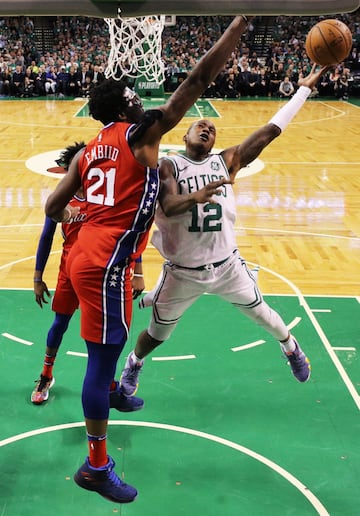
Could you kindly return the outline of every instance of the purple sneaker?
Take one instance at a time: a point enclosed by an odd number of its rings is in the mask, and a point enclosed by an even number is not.
[[[311,372],[311,368],[310,361],[301,349],[294,337],[293,338],[296,346],[294,352],[286,352],[283,350],[285,358],[286,358],[292,370],[293,374],[298,381],[303,383],[307,381],[310,377]]]
[[[113,459],[108,455],[109,462],[104,466],[99,468],[92,467],[89,462],[89,458],[87,457],[85,462],[74,475],[74,481],[81,487],[87,490],[95,491],[105,498],[112,502],[121,503],[128,503],[134,501],[137,495],[137,490],[133,487],[121,481],[117,475],[113,470],[115,463]]]
[[[144,400],[138,397],[134,396],[127,396],[123,394],[122,389],[118,383],[118,387],[115,391],[111,391],[109,395],[110,407],[122,412],[131,412],[135,411],[140,410],[144,407]]]
[[[143,366],[143,362],[140,364],[134,363],[131,357],[132,353],[130,353],[126,361],[125,367],[121,375],[120,380],[120,384],[122,391],[125,396],[132,396],[136,394],[138,388],[139,382],[139,375],[141,371]]]

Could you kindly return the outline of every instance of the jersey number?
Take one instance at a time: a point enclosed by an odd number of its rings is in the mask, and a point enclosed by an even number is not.
[[[220,204],[212,203],[204,204],[203,211],[208,213],[203,220],[203,229],[199,225],[199,214],[198,210],[199,206],[197,203],[191,210],[192,216],[191,224],[188,228],[188,232],[200,232],[221,231],[222,227],[220,220],[222,216],[222,207]]]
[[[87,201],[91,203],[108,206],[114,206],[114,195],[115,173],[115,167],[111,168],[105,172],[99,168],[93,168],[89,170],[88,176],[88,180],[96,179],[94,183],[89,186],[87,190]],[[105,184],[105,191],[106,195],[98,193],[94,193],[100,188],[104,186]]]

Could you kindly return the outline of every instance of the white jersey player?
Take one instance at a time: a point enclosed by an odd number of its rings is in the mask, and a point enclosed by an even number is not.
[[[234,232],[235,206],[232,183],[238,170],[253,161],[268,144],[282,132],[304,103],[326,67],[316,72],[315,65],[292,99],[281,108],[268,124],[256,131],[240,144],[226,149],[218,154],[210,154],[215,142],[216,132],[214,124],[208,120],[201,120],[193,123],[184,137],[186,155],[163,158],[160,164],[161,187],[155,220],[159,230],[154,234],[153,242],[165,259],[162,273],[155,288],[142,299],[142,306],[152,305],[152,316],[148,328],[139,335],[134,351],[129,354],[120,380],[123,391],[128,395],[135,395],[138,385],[138,378],[145,356],[170,336],[185,311],[204,293],[217,294],[234,305],[239,311],[262,327],[278,340],[296,379],[305,383],[310,377],[310,364],[308,359],[278,313],[265,302],[257,285],[255,278],[238,251]]]
[[[231,185],[224,184],[219,190],[219,194],[214,197],[215,203],[195,204],[190,209],[174,217],[167,217],[159,204],[157,209],[155,220],[158,230],[153,233],[152,242],[164,257],[172,263],[184,267],[195,268],[205,264],[217,263],[229,257],[237,247],[234,230],[234,225],[236,216],[235,199]],[[178,192],[182,195],[198,191],[209,183],[223,179],[230,179],[228,168],[220,154],[210,154],[201,162],[194,161],[187,156],[181,155],[164,158],[161,167],[173,167],[173,175],[178,187]],[[199,121],[197,127],[206,126],[206,121]],[[203,139],[208,130],[205,128]],[[165,159],[169,160],[169,164],[164,163]]]

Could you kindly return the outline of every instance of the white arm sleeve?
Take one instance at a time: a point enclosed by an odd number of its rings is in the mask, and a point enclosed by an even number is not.
[[[272,118],[269,122],[277,126],[283,131],[298,112],[312,91],[311,88],[305,86],[301,86],[296,93]]]

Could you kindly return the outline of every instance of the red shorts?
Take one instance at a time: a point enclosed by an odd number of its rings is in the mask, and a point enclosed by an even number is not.
[[[132,314],[131,266],[124,264],[119,264],[107,269],[95,265],[89,259],[86,253],[82,251],[77,241],[71,249],[67,262],[67,272],[80,302],[81,318],[81,336],[86,340],[101,344],[112,344],[124,346],[128,337]]]
[[[79,306],[79,301],[74,289],[68,276],[64,270],[61,267],[58,276],[57,283],[53,299],[52,300],[52,310],[57,313],[67,315],[72,315]]]

